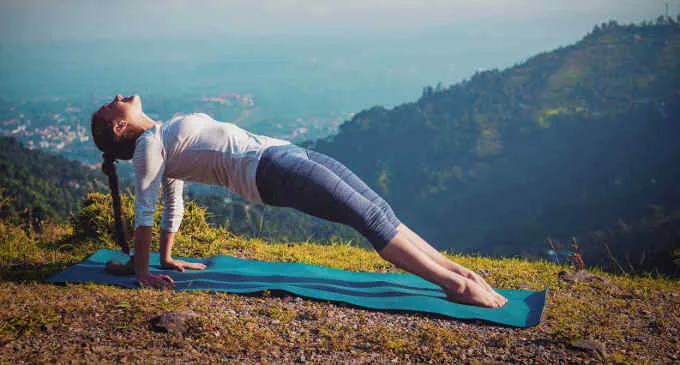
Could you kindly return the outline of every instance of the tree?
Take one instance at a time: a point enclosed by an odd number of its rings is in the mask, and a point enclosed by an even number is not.
[[[433,95],[434,91],[432,87],[433,86],[427,85],[423,90],[422,97],[428,97],[432,95]]]

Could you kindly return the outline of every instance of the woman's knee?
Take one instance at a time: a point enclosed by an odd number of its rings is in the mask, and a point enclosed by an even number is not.
[[[382,250],[397,233],[396,226],[391,222],[383,211],[379,206],[373,204],[365,210],[362,216],[363,226],[360,230],[362,234],[364,234],[378,252],[381,252]]]
[[[386,216],[390,223],[395,227],[396,227],[402,223],[399,220],[396,216],[393,210],[389,204],[382,198],[378,196],[374,201],[373,201],[375,205],[379,207]]]

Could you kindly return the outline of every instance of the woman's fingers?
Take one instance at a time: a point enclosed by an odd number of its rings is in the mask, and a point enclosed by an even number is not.
[[[185,269],[194,270],[204,270],[208,267],[201,263],[188,262],[180,260],[174,260],[171,262],[161,265],[161,269],[167,269],[176,270],[182,273]]]
[[[174,281],[170,276],[166,275],[159,275],[159,278],[174,286]]]
[[[199,263],[184,263],[187,264],[183,267],[187,269],[198,270],[205,270],[207,266],[203,264]]]
[[[184,271],[184,269],[197,270],[202,270],[206,269],[206,265],[205,265],[201,263],[187,262],[185,261],[177,260],[174,262],[177,267],[177,270],[182,271]]]
[[[174,282],[172,278],[166,275],[151,275],[143,278],[138,279],[138,284],[143,287],[150,287],[158,289],[170,289],[174,288]]]

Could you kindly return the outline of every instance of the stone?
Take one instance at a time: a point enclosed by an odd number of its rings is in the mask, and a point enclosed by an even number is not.
[[[155,330],[174,334],[179,336],[183,336],[187,332],[190,321],[199,317],[194,311],[190,310],[184,311],[172,311],[164,313],[161,315],[152,319],[152,325]]]
[[[604,284],[609,284],[609,280],[603,277],[595,275],[589,272],[585,271],[580,271],[572,272],[562,271],[557,275],[563,280],[569,282],[598,282]]]
[[[570,343],[571,346],[577,349],[589,351],[594,352],[600,355],[604,360],[607,357],[606,348],[604,344],[598,341],[594,340],[575,340]]]

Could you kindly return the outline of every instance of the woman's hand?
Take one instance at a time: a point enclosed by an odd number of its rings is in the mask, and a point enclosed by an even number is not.
[[[196,270],[202,270],[206,269],[206,265],[199,263],[188,262],[180,260],[172,260],[165,262],[161,263],[161,268],[168,270],[176,270],[182,273],[185,269]]]
[[[137,277],[137,283],[142,287],[149,287],[157,289],[174,289],[174,282],[172,278],[166,275],[156,275],[150,274],[147,276]]]

